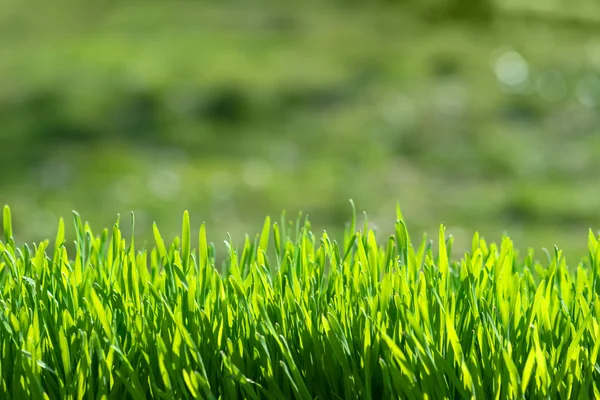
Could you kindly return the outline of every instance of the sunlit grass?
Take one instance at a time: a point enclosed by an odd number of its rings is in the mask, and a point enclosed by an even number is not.
[[[0,397],[8,399],[109,398],[264,398],[268,399],[399,398],[587,398],[599,396],[598,336],[600,246],[597,238],[589,232],[590,264],[568,267],[560,249],[536,259],[532,250],[519,254],[507,236],[497,246],[474,234],[471,249],[459,260],[449,259],[453,242],[442,225],[436,245],[423,237],[414,248],[398,208],[395,235],[378,238],[373,230],[357,227],[355,212],[339,244],[325,233],[316,235],[307,219],[273,222],[267,217],[262,231],[239,247],[227,240],[224,247],[208,241],[204,223],[199,230],[198,241],[192,241],[189,213],[184,213],[181,236],[167,243],[154,224],[155,246],[143,249],[121,235],[120,222],[96,235],[74,212],[75,252],[68,253],[65,226],[61,218],[55,242],[18,246],[14,241],[9,208],[5,207],[3,222],[4,240],[0,242]]]

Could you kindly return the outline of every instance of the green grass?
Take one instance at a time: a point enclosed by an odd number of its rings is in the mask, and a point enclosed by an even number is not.
[[[124,238],[119,222],[98,234],[74,212],[75,247],[71,250],[62,218],[55,241],[16,246],[8,206],[3,219],[4,241],[0,241],[0,392],[5,399],[246,398],[284,399],[479,398],[598,398],[600,381],[598,316],[600,312],[600,243],[591,230],[588,238],[589,260],[569,267],[560,249],[538,255],[531,250],[519,253],[508,236],[496,245],[475,234],[468,252],[461,259],[451,257],[453,240],[442,225],[435,243],[424,238],[413,245],[398,208],[394,235],[380,237],[366,224],[361,230],[354,213],[340,241],[314,231],[307,219],[271,221],[268,217],[260,234],[247,237],[242,247],[226,240],[225,246],[209,242],[204,223],[193,236],[188,212],[184,213],[181,235],[167,242],[153,225],[154,245],[143,248],[132,238]]]
[[[468,245],[473,230],[494,238],[507,232],[518,246],[545,247],[560,246],[570,258],[584,252],[587,227],[600,228],[600,215],[592,200],[600,196],[600,140],[598,107],[581,104],[577,93],[582,84],[590,98],[600,99],[600,89],[586,78],[597,73],[599,64],[595,30],[583,25],[533,21],[500,15],[495,23],[484,29],[456,22],[428,23],[409,9],[382,2],[348,6],[330,4],[285,6],[265,3],[264,7],[227,2],[186,2],[176,5],[112,2],[94,6],[70,0],[68,7],[31,6],[11,1],[0,3],[0,29],[0,146],[0,204],[12,204],[16,216],[32,216],[32,221],[14,217],[20,241],[51,235],[59,217],[77,208],[95,226],[108,226],[116,214],[135,210],[140,233],[149,232],[154,219],[172,237],[179,229],[171,210],[187,209],[212,226],[212,233],[239,238],[260,224],[264,215],[302,210],[310,215],[316,226],[340,235],[344,224],[346,198],[354,198],[386,234],[395,229],[386,216],[398,198],[402,202],[412,230],[434,233],[442,221],[452,230],[461,249]],[[504,91],[493,69],[498,58],[509,46],[523,56],[530,70],[526,93]],[[563,98],[546,101],[538,90],[538,77],[552,70],[560,72],[567,90]],[[584,8],[562,6],[563,12],[595,15]],[[526,6],[560,7],[560,2],[535,1]]]

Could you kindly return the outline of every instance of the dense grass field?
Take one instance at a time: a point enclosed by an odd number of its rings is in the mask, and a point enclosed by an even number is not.
[[[3,209],[4,238],[0,243],[0,392],[2,399],[144,399],[148,398],[359,399],[406,398],[452,399],[599,398],[600,368],[598,364],[600,299],[600,242],[590,230],[588,240],[589,259],[569,265],[559,248],[541,254],[530,250],[519,252],[507,236],[496,245],[475,234],[469,250],[460,258],[451,258],[453,241],[442,226],[435,241],[411,238],[398,208],[392,236],[382,236],[356,220],[355,212],[340,241],[313,229],[307,219],[272,221],[267,217],[263,230],[243,243],[209,241],[205,223],[197,233],[185,211],[179,237],[165,241],[156,225],[151,229],[155,244],[144,248],[119,228],[135,222],[119,220],[109,229],[95,232],[74,212],[74,236],[61,218],[55,240],[26,245],[15,243],[10,209]],[[65,245],[74,240],[76,249],[70,252]]]
[[[20,240],[30,242],[53,233],[59,217],[77,208],[96,226],[109,226],[115,214],[136,210],[139,232],[150,232],[153,219],[171,236],[178,231],[176,210],[188,209],[211,225],[216,235],[230,232],[235,240],[260,226],[263,216],[286,209],[292,216],[301,209],[310,214],[318,228],[341,234],[346,217],[346,199],[354,198],[383,232],[394,232],[388,216],[400,199],[414,231],[434,233],[443,221],[456,238],[457,256],[470,245],[470,233],[476,230],[496,239],[506,231],[519,246],[548,247],[558,244],[571,257],[584,253],[587,228],[600,228],[600,215],[593,200],[599,196],[600,116],[599,44],[593,19],[598,2],[497,1],[506,12],[486,27],[456,21],[428,22],[403,2],[325,2],[303,5],[266,3],[263,8],[237,2],[178,2],[177,6],[154,3],[105,2],[97,5],[63,0],[68,7],[31,6],[14,0],[0,3],[0,203],[13,205]],[[556,18],[528,18],[521,10],[553,11]],[[140,236],[140,241],[152,241],[152,236]]]

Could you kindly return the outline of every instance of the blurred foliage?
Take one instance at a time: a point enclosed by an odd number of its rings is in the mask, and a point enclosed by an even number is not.
[[[134,211],[141,235],[155,219],[166,233],[176,234],[182,209],[188,208],[196,222],[206,221],[215,242],[230,232],[238,242],[245,231],[256,231],[266,212],[276,217],[282,209],[308,212],[315,226],[339,232],[349,215],[348,199],[352,197],[374,225],[388,220],[399,200],[413,229],[433,231],[443,221],[457,238],[457,249],[471,240],[466,234],[476,229],[496,240],[505,231],[524,246],[561,246],[571,254],[583,256],[587,229],[600,227],[600,215],[594,202],[600,193],[599,167],[600,43],[596,38],[595,3],[577,0],[577,6],[533,1],[526,6],[509,0],[451,0],[314,3],[302,5],[267,3],[261,8],[241,2],[128,3],[124,2],[82,3],[64,1],[65,7],[29,6],[14,2],[0,4],[0,203],[9,203],[14,209],[16,230],[22,240],[37,240],[53,233],[57,217],[76,209],[98,226]],[[390,233],[392,227],[382,223],[379,230]]]

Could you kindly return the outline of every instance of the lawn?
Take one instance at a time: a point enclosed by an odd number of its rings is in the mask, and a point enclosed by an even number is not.
[[[442,1],[258,3],[230,2],[104,2],[96,4],[62,0],[55,6],[0,1],[0,205],[6,204],[0,229],[0,397],[10,399],[289,398],[598,398],[600,215],[595,199],[600,198],[600,70],[599,6],[594,2],[496,0],[496,13],[486,21],[439,18]]]
[[[263,216],[285,209],[293,216],[301,209],[313,217],[318,231],[326,227],[338,238],[346,220],[348,199],[352,197],[383,234],[394,231],[387,217],[399,200],[415,231],[435,233],[441,220],[456,238],[458,255],[468,246],[474,229],[496,241],[506,231],[519,246],[541,249],[559,245],[571,257],[583,257],[588,228],[598,229],[600,218],[594,200],[600,193],[598,173],[600,81],[597,74],[600,63],[593,21],[574,23],[570,19],[522,17],[510,2],[502,3],[505,11],[491,26],[478,26],[460,22],[433,23],[416,16],[410,7],[379,4],[347,6],[324,5],[251,7],[241,4],[183,3],[174,8],[159,4],[113,3],[91,6],[68,3],[68,8],[27,7],[6,1],[0,21],[0,138],[2,142],[0,202],[10,204],[20,217],[14,221],[22,240],[33,241],[52,233],[59,216],[76,209],[94,224],[109,226],[117,215],[134,211],[142,233],[156,220],[170,236],[177,232],[177,210],[188,209],[223,239],[228,231],[236,239],[261,226]],[[583,6],[561,8],[558,17],[573,18],[595,14]]]
[[[394,236],[378,236],[352,214],[342,241],[332,240],[326,232],[316,235],[307,219],[272,221],[267,216],[262,231],[242,242],[215,246],[202,223],[197,235],[186,210],[177,239],[165,241],[156,224],[152,228],[154,244],[142,248],[120,230],[123,220],[97,234],[74,212],[74,231],[60,219],[55,240],[31,246],[15,243],[10,208],[3,209],[4,238],[0,242],[0,391],[5,399],[53,399],[240,398],[265,399],[361,398],[453,399],[490,398],[590,398],[599,396],[598,341],[600,242],[590,230],[588,240],[589,258],[574,269],[558,248],[549,253],[519,252],[507,236],[498,244],[487,242],[475,232],[469,249],[460,260],[451,257],[453,240],[441,226],[435,242],[412,240],[398,208]],[[69,252],[65,244],[75,237],[75,251]]]

